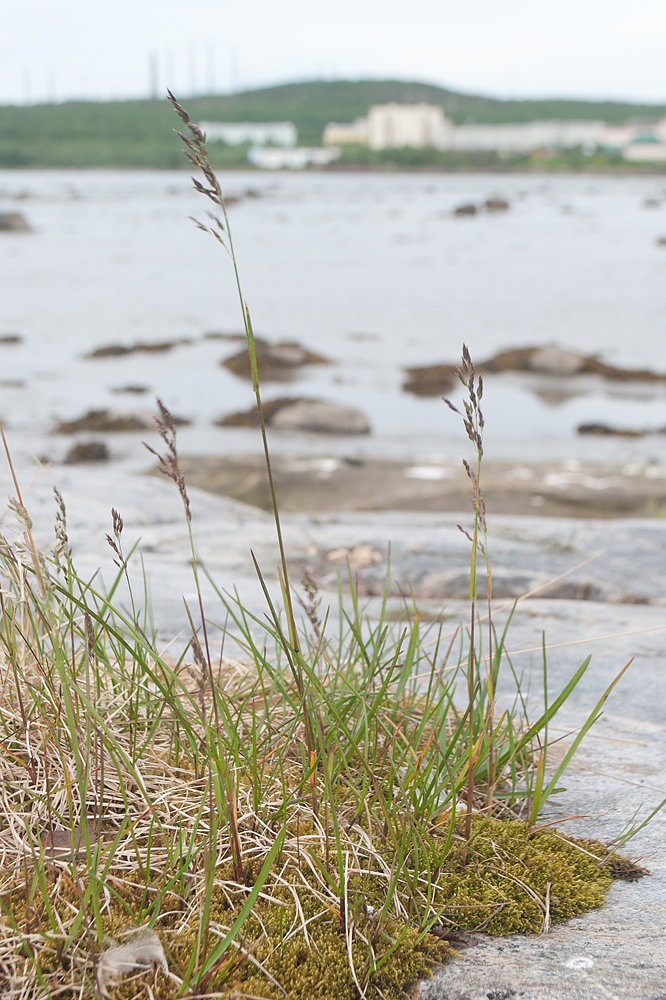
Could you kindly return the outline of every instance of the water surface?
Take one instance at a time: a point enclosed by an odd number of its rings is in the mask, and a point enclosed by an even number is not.
[[[456,360],[465,341],[479,360],[507,347],[550,343],[603,357],[608,363],[666,370],[666,247],[656,244],[666,233],[666,180],[654,177],[378,174],[248,174],[222,175],[230,195],[255,192],[229,209],[244,290],[257,332],[271,339],[296,340],[330,358],[335,364],[308,369],[291,385],[266,384],[265,395],[307,395],[362,407],[372,422],[373,434],[366,439],[277,438],[275,448],[411,455],[452,454],[464,444],[454,417],[438,399],[420,399],[401,391],[405,366]],[[72,441],[48,434],[57,419],[74,419],[90,408],[120,410],[150,409],[155,393],[194,424],[180,433],[184,451],[219,453],[257,448],[254,432],[213,428],[214,418],[252,405],[251,387],[218,365],[238,345],[203,337],[209,331],[232,333],[242,327],[229,256],[188,221],[191,215],[205,216],[207,203],[193,192],[187,174],[178,172],[0,171],[0,211],[23,211],[35,230],[30,235],[0,233],[0,334],[21,333],[22,345],[0,345],[0,414],[14,437],[35,453],[60,459]],[[488,450],[497,457],[666,458],[666,439],[656,436],[629,442],[586,440],[574,434],[578,423],[598,422],[639,428],[666,426],[665,388],[504,375],[489,380],[485,400]],[[106,344],[187,340],[169,352],[86,361],[84,355]],[[494,194],[509,199],[509,212],[459,218],[451,213],[461,202],[481,203]],[[138,435],[114,435],[109,438],[115,457],[131,465],[146,464]],[[147,387],[146,395],[120,395],[113,391],[132,383]]]

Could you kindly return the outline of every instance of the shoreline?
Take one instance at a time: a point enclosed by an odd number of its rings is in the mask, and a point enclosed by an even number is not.
[[[238,165],[223,165],[216,168],[221,173],[249,173],[264,176],[275,176],[313,174],[417,174],[485,176],[491,175],[512,176],[577,176],[586,175],[616,177],[666,177],[666,164],[662,165],[604,167],[584,166],[577,168],[569,166],[549,168],[540,164],[506,167],[496,164],[486,168],[477,166],[441,167],[426,165],[419,167],[404,167],[393,162],[384,166],[355,164],[347,165],[332,163],[325,166],[311,166],[306,168],[269,170],[256,167],[249,163]],[[185,163],[181,165],[112,164],[68,165],[43,163],[45,164],[0,164],[0,173],[25,172],[107,172],[111,171],[147,173],[151,172],[188,174],[192,168]]]

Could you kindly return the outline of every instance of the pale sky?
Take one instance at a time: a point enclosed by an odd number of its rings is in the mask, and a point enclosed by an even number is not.
[[[220,92],[313,78],[392,78],[422,80],[462,91],[505,97],[564,96],[666,102],[666,0],[367,0],[105,0],[0,0],[0,103],[30,103],[44,99],[134,97],[149,95],[151,58],[160,94],[167,83],[181,96],[212,90]]]

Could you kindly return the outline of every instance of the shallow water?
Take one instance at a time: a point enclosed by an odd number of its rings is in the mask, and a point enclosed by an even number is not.
[[[370,417],[374,433],[367,439],[273,438],[276,449],[452,455],[464,444],[454,417],[438,399],[420,399],[401,391],[404,366],[457,360],[463,340],[479,360],[507,347],[554,342],[619,365],[666,369],[666,248],[656,243],[666,232],[666,179],[645,177],[234,173],[222,177],[228,193],[259,192],[229,209],[245,293],[257,332],[271,339],[294,339],[332,359],[334,365],[308,368],[292,384],[266,384],[263,395],[309,395],[360,406]],[[74,419],[92,407],[123,411],[151,408],[156,393],[175,411],[195,421],[180,434],[184,451],[216,453],[257,448],[255,432],[212,427],[215,417],[252,405],[251,386],[217,364],[238,349],[233,342],[202,339],[206,331],[236,331],[242,326],[229,258],[187,218],[206,213],[206,203],[192,192],[188,175],[174,172],[0,171],[0,211],[22,211],[35,229],[30,235],[0,233],[0,333],[22,333],[22,345],[0,345],[0,415],[27,449],[59,459],[72,441],[48,433],[57,419]],[[640,428],[666,426],[666,387],[608,385],[593,377],[573,381],[504,375],[487,380],[487,450],[497,457],[665,458],[666,437],[627,441],[580,439],[574,429],[584,421]],[[190,339],[169,352],[86,361],[82,356],[100,345]],[[481,202],[495,193],[510,200],[510,212],[456,219],[451,210],[465,201]],[[138,434],[109,437],[114,456],[128,464],[146,464]],[[143,397],[111,392],[130,383],[148,387]]]

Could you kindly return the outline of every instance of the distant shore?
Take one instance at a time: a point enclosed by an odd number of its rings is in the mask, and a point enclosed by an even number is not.
[[[259,122],[291,121],[296,127],[299,145],[320,146],[324,129],[329,122],[349,122],[366,113],[371,105],[391,102],[410,104],[422,102],[438,105],[454,123],[501,124],[549,120],[600,120],[612,125],[634,120],[658,120],[666,114],[666,105],[568,99],[500,100],[481,95],[463,94],[418,81],[378,80],[314,80],[230,94],[209,94],[183,97],[183,102],[194,121]],[[29,105],[0,105],[0,168],[189,169],[173,128],[177,121],[165,94],[161,99],[101,101],[77,100]],[[455,171],[515,170],[514,160],[507,167],[496,153],[457,154],[433,149],[388,151],[386,158],[410,169],[447,167],[447,158]],[[211,157],[215,169],[247,169],[247,147],[211,144]],[[344,151],[361,167],[361,158],[375,158],[375,150]],[[574,150],[564,156],[570,168],[576,166],[571,158],[596,159]],[[616,154],[600,154],[612,159]]]
[[[323,167],[310,167],[300,170],[267,170],[257,168],[248,163],[219,166],[218,170],[230,173],[252,173],[269,176],[282,176],[286,174],[379,174],[396,173],[407,174],[468,175],[549,176],[578,175],[626,177],[666,177],[666,164],[636,164],[574,167],[570,166],[552,166],[547,163],[516,165],[497,164],[490,166],[473,166],[445,167],[433,165],[405,166],[390,162],[381,165],[351,164],[337,162]],[[186,164],[175,164],[170,166],[145,164],[137,165],[115,163],[103,164],[66,164],[45,162],[40,164],[15,165],[0,164],[0,172],[82,171],[162,172],[167,173],[176,171],[188,174],[192,169]]]

